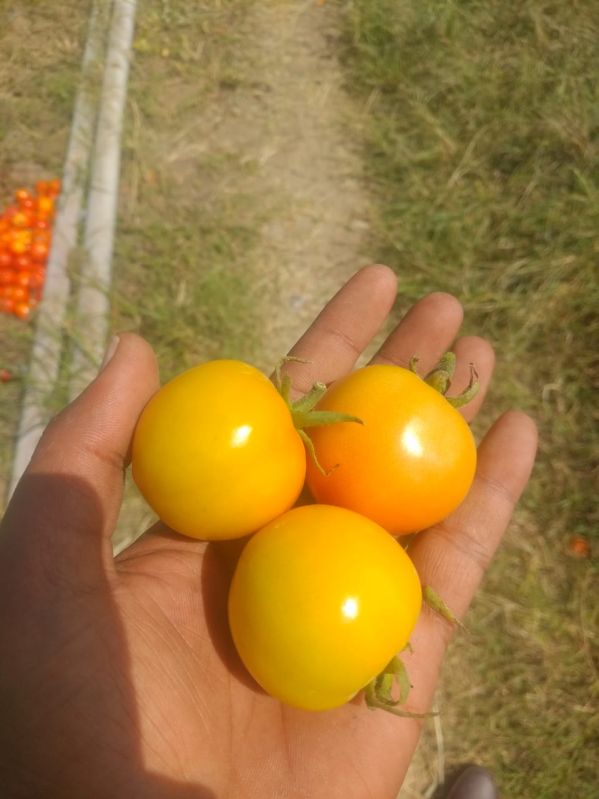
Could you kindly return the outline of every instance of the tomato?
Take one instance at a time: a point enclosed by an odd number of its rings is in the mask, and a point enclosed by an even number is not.
[[[35,241],[31,246],[30,253],[31,259],[37,263],[45,263],[48,258],[49,253],[49,249],[47,244],[43,242],[39,241]]]
[[[32,269],[34,265],[29,254],[24,254],[22,255],[16,256],[14,260],[16,268],[21,271],[28,271]]]
[[[20,285],[16,285],[11,288],[13,289],[9,296],[14,299],[15,303],[27,303],[29,294],[27,288]]]
[[[471,432],[463,417],[442,395],[410,370],[390,365],[372,365],[356,371],[332,386],[319,403],[316,409],[343,410],[360,418],[364,425],[342,424],[309,430],[319,462],[329,474],[323,475],[310,460],[307,467],[307,483],[316,501],[346,507],[368,516],[393,534],[405,534],[420,531],[446,518],[464,499],[472,483],[476,465],[476,446]]]
[[[311,505],[293,509],[272,522],[252,537],[245,547],[238,562],[229,594],[229,623],[236,648],[247,669],[266,692],[288,704],[309,710],[324,710],[345,704],[381,672],[396,653],[405,647],[420,612],[422,593],[418,575],[406,552],[387,532],[370,520],[346,509],[322,505]]]
[[[20,276],[24,281],[18,280],[19,285],[25,285],[31,289],[39,290],[43,286],[45,278],[44,272],[40,269],[33,270],[35,271],[21,273]]]
[[[37,213],[39,218],[46,219],[50,217],[53,213],[54,209],[54,201],[51,197],[44,195],[38,197],[37,202]]]
[[[15,199],[19,206],[22,206],[23,203],[28,201],[32,199],[31,193],[27,189],[22,187],[16,190],[14,195]]]
[[[0,269],[8,269],[13,265],[13,261],[14,257],[12,253],[8,251],[4,250],[0,250]]]
[[[0,312],[11,313],[14,311],[15,305],[15,301],[11,297],[5,296],[0,293]]]
[[[303,443],[294,426],[289,408],[272,383],[254,367],[235,360],[217,360],[202,364],[180,375],[162,388],[150,401],[140,417],[133,440],[132,467],[134,480],[150,505],[166,524],[182,534],[205,539],[236,538],[254,531],[291,507],[300,493],[305,475],[305,452]]]
[[[14,308],[13,312],[19,319],[25,320],[29,318],[31,312],[31,308],[28,302],[24,301],[20,302],[16,302]]]
[[[16,228],[27,228],[31,226],[33,222],[33,218],[28,212],[20,210],[12,216],[12,225]]]
[[[11,269],[0,268],[0,286],[12,285],[16,282],[17,276],[17,272]]]
[[[61,189],[61,181],[58,177],[48,182],[48,195],[53,198],[57,198],[60,193]]]
[[[11,247],[12,253],[16,256],[22,255],[28,252],[31,246],[30,239],[25,236],[17,236],[19,237],[14,237],[11,243]]]

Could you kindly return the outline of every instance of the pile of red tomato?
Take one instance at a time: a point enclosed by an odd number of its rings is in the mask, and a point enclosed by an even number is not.
[[[23,320],[28,319],[32,310],[40,300],[45,279],[45,271],[52,239],[52,225],[54,217],[56,200],[60,192],[60,179],[37,181],[34,193],[25,188],[18,188],[14,195],[14,203],[5,208],[0,218],[0,311],[12,314]]]
[[[253,366],[233,360],[210,361],[183,373],[159,390],[143,411],[135,431],[132,452],[133,478],[147,501],[165,523],[182,535],[213,541],[249,536],[237,563],[229,594],[228,619],[235,646],[246,668],[267,693],[292,706],[319,711],[343,705],[363,689],[368,705],[402,713],[396,706],[405,699],[408,682],[397,654],[406,647],[422,606],[423,588],[409,555],[396,536],[416,533],[444,519],[462,502],[473,481],[477,448],[467,423],[454,406],[469,400],[476,391],[475,380],[457,401],[443,396],[450,385],[456,358],[449,352],[431,374],[423,378],[412,369],[383,364],[361,368],[329,387],[317,383],[305,397],[291,403],[289,379],[274,384]],[[311,500],[296,505],[304,487],[310,491]]]

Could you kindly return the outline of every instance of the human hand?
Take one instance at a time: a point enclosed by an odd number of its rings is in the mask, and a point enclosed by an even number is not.
[[[290,708],[265,695],[244,671],[229,636],[226,615],[227,590],[239,543],[209,544],[177,535],[159,523],[113,560],[111,541],[122,498],[122,486],[132,434],[140,411],[158,387],[157,365],[150,346],[135,335],[124,334],[111,360],[87,390],[49,425],[5,515],[0,534],[0,784],[2,797],[190,799],[246,799],[270,797],[346,799],[395,798],[415,749],[422,722],[367,709],[361,699],[333,711],[314,713]],[[466,501],[447,521],[415,537],[409,551],[424,584],[431,584],[460,617],[465,612],[499,542],[532,467],[536,444],[535,426],[526,415],[510,411],[496,422],[480,446],[477,476]],[[297,394],[305,393],[317,379],[329,383],[348,372],[385,319],[395,299],[396,281],[389,269],[375,265],[359,272],[332,300],[291,352],[308,363],[291,362],[286,368]],[[463,318],[460,304],[447,294],[432,294],[415,305],[381,347],[374,360],[404,365],[417,352],[422,372],[431,367],[453,343]],[[451,629],[448,624],[425,608],[412,637],[413,653],[404,658],[414,685],[407,708],[418,713],[428,710]],[[468,383],[470,361],[477,364],[482,391],[463,411],[469,420],[480,407],[493,370],[493,350],[481,338],[463,337],[452,345],[458,360],[454,389],[456,394]]]

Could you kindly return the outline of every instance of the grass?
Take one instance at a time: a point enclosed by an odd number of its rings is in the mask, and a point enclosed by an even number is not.
[[[242,79],[236,74],[235,51],[237,42],[234,32],[248,4],[240,0],[197,5],[174,1],[146,3],[139,11],[123,155],[122,197],[115,262],[115,328],[136,328],[156,347],[165,379],[202,359],[218,356],[252,357],[255,351],[251,274],[247,267],[260,219],[249,198],[225,186],[231,175],[251,171],[252,164],[242,164],[233,152],[203,152],[202,118],[206,108],[223,89],[224,82]]]
[[[443,688],[446,756],[449,761],[481,760],[493,766],[506,795],[544,799],[567,794],[590,799],[596,792],[593,769],[598,758],[599,718],[593,710],[599,691],[597,660],[598,612],[589,590],[597,569],[595,559],[579,561],[566,554],[569,537],[584,534],[597,552],[596,454],[599,450],[592,388],[599,374],[593,344],[599,339],[598,309],[599,149],[599,30],[592,2],[476,2],[353,0],[346,11],[346,63],[350,80],[369,117],[365,158],[379,208],[371,249],[399,272],[402,307],[433,288],[454,292],[466,306],[468,331],[482,333],[494,343],[498,354],[497,376],[478,433],[503,409],[516,405],[533,414],[541,430],[539,461],[518,516],[471,615],[472,637],[454,645]]]

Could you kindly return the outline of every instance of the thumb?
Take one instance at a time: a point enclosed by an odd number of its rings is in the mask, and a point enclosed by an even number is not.
[[[110,541],[122,500],[124,472],[134,428],[142,409],[159,386],[158,372],[155,356],[149,344],[135,334],[126,333],[113,341],[100,373],[84,391],[52,421],[46,429],[15,491],[2,524],[5,540],[15,536],[24,547],[33,546],[40,551],[54,553],[72,563],[73,556],[89,545],[110,552]]]

